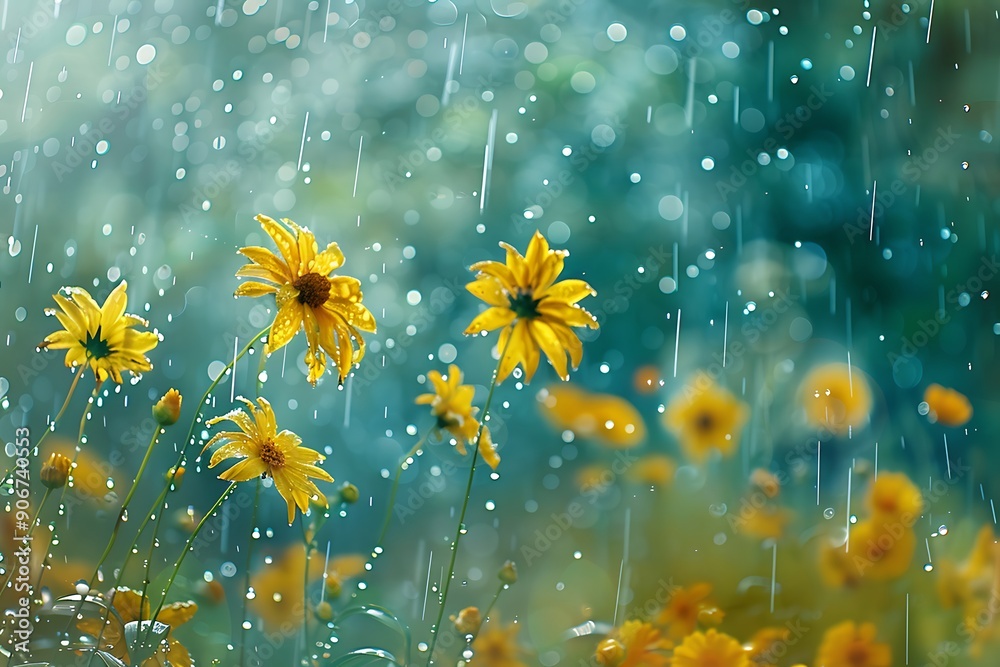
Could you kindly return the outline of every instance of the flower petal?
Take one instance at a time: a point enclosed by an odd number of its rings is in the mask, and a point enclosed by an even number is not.
[[[508,293],[497,279],[488,276],[474,280],[466,285],[466,290],[491,306],[503,308],[509,308],[510,302]]]
[[[575,279],[567,279],[554,284],[544,291],[537,294],[538,298],[548,300],[560,301],[570,304],[574,304],[588,296],[596,296],[597,292],[586,281]]]
[[[318,253],[309,266],[309,270],[325,277],[344,264],[345,260],[343,253],[337,242],[332,242],[320,253]]]
[[[277,292],[277,287],[273,285],[268,285],[260,282],[252,281],[248,281],[239,285],[235,291],[235,296],[240,297],[258,297]]]
[[[294,338],[303,325],[303,313],[304,307],[295,299],[288,299],[278,312],[272,325],[268,336],[267,349],[268,354],[280,349]]]
[[[531,337],[545,353],[560,378],[565,381],[569,379],[569,375],[566,363],[566,352],[555,333],[547,323],[540,319],[529,320]]]
[[[475,317],[465,330],[463,334],[468,335],[478,334],[482,331],[491,331],[511,324],[516,318],[516,314],[509,308],[490,307],[485,310]]]
[[[219,478],[227,481],[240,482],[249,480],[258,477],[268,470],[268,466],[259,457],[252,457],[240,461],[227,470],[220,474]]]
[[[260,223],[262,228],[272,239],[285,261],[289,269],[290,275],[298,276],[300,264],[297,240],[290,231],[275,220],[263,214],[259,214],[254,218]]]

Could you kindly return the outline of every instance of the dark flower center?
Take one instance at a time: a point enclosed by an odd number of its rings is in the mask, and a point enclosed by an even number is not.
[[[268,440],[259,446],[259,458],[270,468],[282,468],[285,464],[285,456],[283,452],[275,446],[271,440]]]
[[[319,307],[326,303],[329,297],[331,287],[329,279],[316,273],[308,273],[296,279],[291,286],[298,291],[297,299],[299,303],[315,308]]]
[[[698,431],[705,433],[711,431],[714,426],[716,421],[714,415],[708,412],[702,412],[697,417],[695,421],[695,425]]]
[[[519,319],[531,319],[538,316],[537,307],[541,301],[533,298],[532,291],[527,291],[520,291],[509,296],[510,309],[514,312]]]
[[[93,359],[101,359],[110,356],[111,352],[110,345],[101,337],[101,326],[99,325],[95,333],[91,334],[88,330],[86,341],[81,341],[85,348],[89,357]]]

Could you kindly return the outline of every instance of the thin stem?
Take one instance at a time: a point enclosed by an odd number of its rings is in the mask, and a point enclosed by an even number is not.
[[[163,608],[168,593],[176,578],[188,552],[191,551],[193,543],[208,520],[219,508],[236,487],[238,483],[232,481],[214,504],[205,514],[191,535],[186,542],[183,550],[177,560],[174,568],[163,590],[161,599],[151,618],[155,620],[159,615]],[[151,622],[149,631],[146,638],[147,640],[152,631],[153,625]]]
[[[136,477],[124,501],[118,516],[110,538],[92,576],[90,583],[91,589],[96,582],[100,569],[110,554],[122,524],[126,520],[128,507],[138,487],[155,445],[162,429],[158,424],[155,429],[143,459],[140,464]]]
[[[426,442],[430,435],[435,429],[430,429],[413,447],[407,454],[402,457],[398,465],[392,487],[386,513],[380,534],[377,543],[377,547],[382,545],[390,523],[396,497],[398,490],[401,474],[404,469],[405,462],[416,454]]]
[[[25,536],[26,544],[30,539],[31,533],[51,492],[51,488],[46,488],[41,501],[38,506],[30,524],[28,531]],[[0,593],[6,590],[11,580],[13,575],[17,568],[12,566],[11,570],[3,584],[0,588]],[[37,586],[32,591],[33,593],[38,590]],[[44,561],[41,566],[44,570]]]
[[[481,617],[484,623],[487,620],[491,611],[495,605],[501,593],[508,588],[508,584],[504,583],[501,583],[486,610]]]
[[[303,537],[305,544],[305,553],[303,587],[303,636],[305,656],[304,664],[311,664],[309,653],[310,649],[309,644],[309,633],[308,628],[310,613],[309,588],[309,567],[313,541],[309,539],[305,521],[305,514],[300,515]]]
[[[512,336],[510,336],[499,358],[483,410],[483,417],[477,434],[470,471],[466,487],[465,497],[461,510],[452,547],[452,551],[447,575],[444,581],[438,615],[432,630],[431,643],[428,652],[427,667],[433,663],[433,654],[445,609],[450,586],[454,573],[459,544],[463,532],[466,513],[469,505],[476,466],[478,460],[479,446],[486,425],[493,396],[498,383],[499,371],[510,343]]]
[[[35,444],[36,447],[40,446],[42,442],[48,434],[54,431],[57,423],[64,414],[68,407],[77,386],[88,365],[85,363],[80,365],[79,369],[75,374],[66,397],[60,409],[54,418],[47,426],[46,430]]]
[[[252,547],[254,543],[252,532],[256,527],[258,511],[260,492],[262,484],[258,477],[256,488],[253,510],[251,520],[251,540],[247,548],[247,554],[245,572],[245,582],[244,591],[248,591],[250,587],[250,573],[252,553]],[[247,619],[248,598],[246,592],[244,592],[242,609],[241,626],[240,656],[237,664],[241,666],[245,664],[244,660],[246,645],[246,638],[247,628],[243,625]]]

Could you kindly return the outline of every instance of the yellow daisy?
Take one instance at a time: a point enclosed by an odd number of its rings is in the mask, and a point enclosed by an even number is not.
[[[596,656],[600,663],[601,659],[607,660],[617,654],[615,641],[624,649],[621,661],[617,663],[617,667],[663,667],[669,664],[669,657],[663,652],[672,648],[672,642],[661,637],[661,632],[647,622],[629,619],[613,632],[611,637],[599,644]]]
[[[612,448],[630,448],[639,445],[646,436],[646,428],[643,418],[636,408],[625,399],[611,394],[592,393],[570,383],[560,386],[551,386],[539,394],[542,412],[554,427],[560,430],[572,430],[578,437],[595,439]]]
[[[136,374],[151,371],[152,365],[146,354],[158,344],[159,336],[155,333],[134,330],[136,326],[148,327],[148,322],[140,317],[125,313],[127,305],[127,282],[123,280],[109,295],[102,306],[98,306],[87,290],[79,287],[64,288],[69,298],[57,293],[53,297],[61,310],[46,309],[46,315],[55,315],[64,328],[49,335],[37,346],[41,349],[66,349],[65,365],[72,368],[86,363],[94,373],[99,384],[109,378],[118,384],[122,383],[122,370]]]
[[[815,426],[827,429],[837,434],[846,433],[849,427],[857,428],[867,420],[872,407],[872,395],[864,375],[858,368],[841,363],[831,363],[814,368],[803,381],[800,391],[808,422]]]
[[[852,564],[860,576],[869,577],[873,580],[881,581],[894,579],[904,575],[911,563],[916,547],[916,537],[912,527],[899,521],[889,520],[877,516],[860,522],[851,529],[849,551]]]
[[[177,627],[189,621],[196,614],[198,605],[191,601],[173,603],[162,608],[155,620],[170,626],[165,644],[161,646],[154,656],[143,661],[140,667],[191,667],[194,663],[188,651],[173,635]],[[146,620],[150,620],[150,602],[148,598],[143,600],[140,593],[126,587],[119,587],[115,592],[109,593],[108,598],[113,594],[113,607],[120,617],[124,624]],[[116,623],[109,623],[105,627],[101,641],[105,649],[119,659],[128,661],[128,651],[125,639]],[[87,619],[78,623],[79,630],[97,637],[101,632],[101,622],[95,619]]]
[[[582,344],[570,327],[598,328],[597,318],[576,303],[586,297],[596,295],[596,291],[584,281],[573,279],[556,282],[569,251],[550,249],[546,239],[536,231],[524,256],[506,242],[500,244],[506,251],[506,263],[484,261],[471,265],[470,270],[478,272],[475,280],[467,285],[468,291],[491,306],[473,319],[464,333],[468,335],[502,328],[497,347],[506,353],[499,367],[497,382],[502,382],[519,363],[525,374],[525,383],[532,379],[543,351],[561,379],[568,380],[567,353],[574,369],[578,367],[582,357]]]
[[[736,639],[723,633],[719,633],[714,629],[709,629],[707,633],[695,632],[687,636],[681,645],[676,648],[673,655],[672,667],[750,667],[750,661],[747,653]]]
[[[266,215],[257,215],[256,219],[278,248],[281,258],[266,248],[255,246],[243,247],[238,252],[252,261],[237,271],[237,276],[258,279],[242,283],[235,292],[236,296],[257,297],[274,293],[278,310],[269,334],[266,351],[270,353],[282,348],[304,327],[308,345],[306,360],[309,382],[314,386],[325,371],[328,353],[336,366],[341,384],[354,364],[360,362],[365,352],[365,344],[359,330],[371,333],[376,332],[376,323],[370,311],[363,305],[360,281],[354,277],[330,275],[344,264],[344,256],[337,243],[331,243],[320,253],[314,233],[288,219],[283,219],[284,226]]]
[[[730,456],[738,446],[741,432],[749,417],[749,408],[725,388],[718,386],[706,373],[698,373],[685,389],[672,400],[665,413],[666,424],[678,439],[681,447],[688,457],[696,461],[703,461],[714,448],[724,456]]]
[[[817,654],[816,667],[892,667],[891,648],[886,644],[876,642],[876,627],[870,623],[864,623],[859,626],[851,621],[845,621],[828,629],[825,633]]]
[[[971,419],[973,412],[971,404],[966,396],[955,390],[936,384],[931,384],[926,389],[924,395],[924,401],[928,404],[929,410],[928,416],[933,420],[945,426],[954,427],[963,426]]]
[[[903,521],[911,526],[923,512],[923,500],[921,492],[913,482],[903,473],[881,472],[876,480],[872,482],[866,501],[871,512],[887,520]]]
[[[328,473],[313,464],[323,461],[325,457],[317,451],[301,446],[301,438],[287,429],[277,433],[275,415],[269,402],[263,398],[257,398],[258,407],[243,397],[238,398],[249,408],[249,415],[240,408],[207,421],[209,427],[225,420],[234,422],[242,430],[218,433],[209,440],[203,451],[221,441],[227,442],[213,454],[209,464],[210,468],[229,458],[243,459],[218,476],[226,481],[241,482],[260,476],[273,478],[275,488],[287,504],[289,525],[294,521],[296,505],[303,514],[308,511],[310,499],[324,507],[328,506],[326,497],[309,478],[316,478],[331,482],[335,481]]]
[[[456,448],[462,456],[466,454],[465,444],[474,445],[480,428],[480,422],[474,418],[479,409],[472,406],[474,395],[474,386],[461,384],[464,375],[457,365],[451,363],[446,377],[436,370],[429,371],[427,377],[434,389],[434,393],[425,393],[416,398],[416,403],[430,405],[432,413],[437,419],[436,429],[448,431],[456,438]],[[495,470],[500,460],[491,439],[488,427],[483,427],[482,435],[479,439],[479,455]]]

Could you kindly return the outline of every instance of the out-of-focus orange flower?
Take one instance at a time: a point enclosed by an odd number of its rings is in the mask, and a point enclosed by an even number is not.
[[[786,647],[790,639],[790,631],[788,627],[766,627],[757,631],[744,647],[747,652],[752,667],[777,667],[778,653],[776,649],[780,647]]]
[[[816,663],[823,667],[892,667],[891,649],[888,645],[876,641],[876,627],[870,623],[864,623],[859,626],[852,621],[845,621],[828,629],[825,633],[817,654]]]
[[[973,547],[969,555],[961,565],[956,565],[952,560],[942,559],[938,568],[937,590],[942,604],[945,608],[965,606],[980,599],[988,597],[995,581],[1000,574],[995,565],[996,554],[1000,551],[1000,544],[994,534],[992,526],[987,524],[980,528]]]
[[[522,659],[526,652],[518,644],[517,637],[520,626],[514,623],[503,626],[497,621],[490,621],[473,641],[472,648],[476,661],[483,667],[527,667]],[[496,614],[490,615],[495,618]]]
[[[886,521],[901,521],[910,525],[923,513],[923,499],[920,491],[904,473],[881,472],[871,485],[866,499],[866,503],[870,511],[879,518]]]
[[[763,468],[757,468],[751,472],[750,479],[751,484],[758,488],[769,498],[774,498],[779,495],[781,488],[781,482],[779,477],[775,474]]]
[[[872,394],[864,375],[858,368],[841,363],[831,363],[814,368],[804,379],[800,389],[801,398],[805,410],[807,421],[813,425],[839,434],[847,432],[848,428],[856,428],[867,420],[872,407]]]
[[[849,549],[852,564],[861,576],[880,581],[894,579],[903,575],[910,566],[916,547],[916,536],[911,526],[899,521],[891,521],[875,517],[858,523],[851,529]]]
[[[674,478],[677,466],[675,461],[671,457],[661,454],[649,454],[642,457],[629,468],[626,474],[629,479],[638,483],[659,486],[669,484]]]
[[[747,653],[736,639],[726,634],[718,632],[714,629],[710,629],[705,633],[695,632],[687,636],[681,645],[676,648],[673,655],[672,667],[750,667],[750,661]]]
[[[608,638],[599,644],[595,656],[599,664],[606,667],[663,667],[669,664],[670,658],[663,652],[672,648],[672,642],[662,638],[660,631],[647,622],[636,620],[627,620],[610,634]]]
[[[624,399],[610,394],[590,393],[575,385],[568,384],[547,387],[539,396],[544,416],[558,429],[573,431],[578,437],[593,438],[613,448],[628,448],[640,444],[646,435],[646,426],[641,416],[634,406]]]
[[[970,420],[973,414],[973,409],[967,397],[958,391],[935,384],[931,384],[925,389],[924,400],[929,406],[928,418],[950,428],[962,426]]]
[[[745,516],[741,517],[737,524],[739,531],[747,536],[762,540],[767,539],[780,539],[792,518],[793,514],[790,509],[767,504]]]
[[[711,584],[702,582],[674,591],[659,614],[657,619],[658,623],[667,627],[670,637],[675,639],[683,637],[695,630],[700,619],[705,611],[717,609],[716,605],[709,599],[712,589]]]
[[[633,376],[633,384],[636,391],[644,394],[653,393],[657,391],[661,385],[661,373],[658,367],[650,365],[640,367],[636,370]]]
[[[713,450],[717,450],[724,456],[731,456],[738,446],[741,432],[749,417],[749,409],[745,404],[726,389],[715,384],[708,374],[701,372],[671,401],[665,412],[666,425],[678,439],[683,452],[692,460],[702,462]]]

